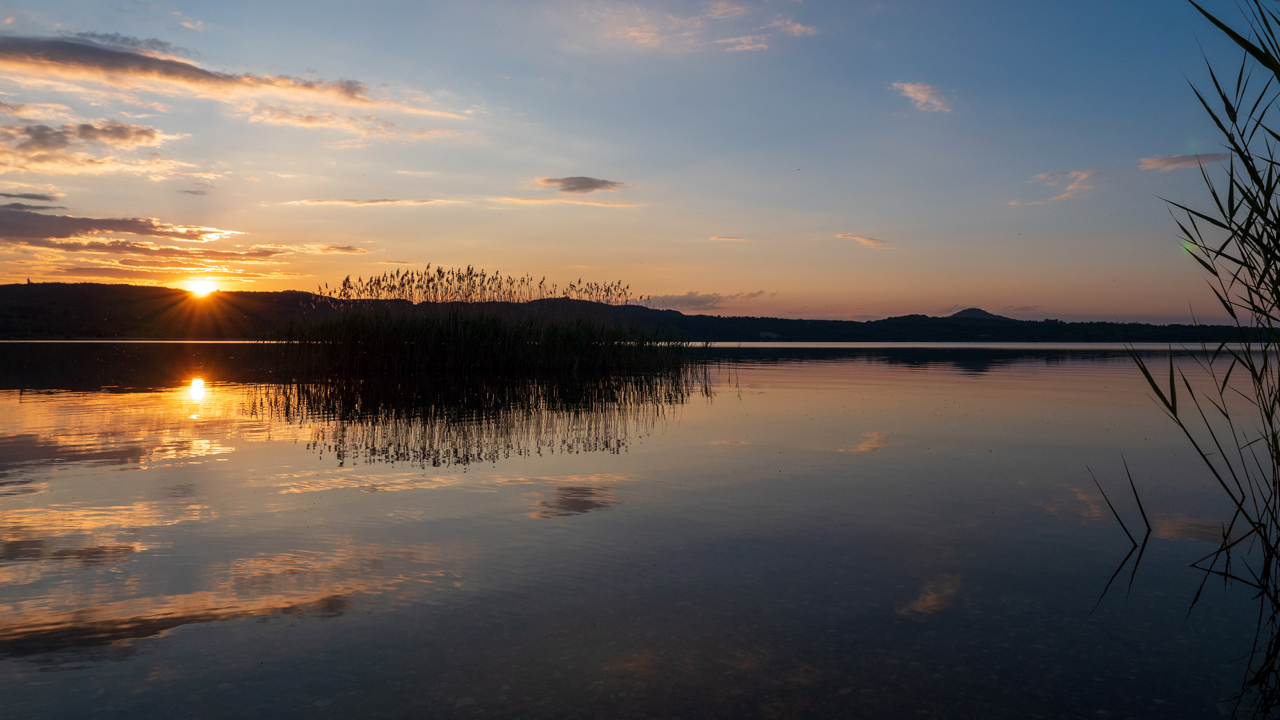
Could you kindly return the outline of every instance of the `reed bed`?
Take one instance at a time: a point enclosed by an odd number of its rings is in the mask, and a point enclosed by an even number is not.
[[[532,276],[511,276],[496,272],[490,273],[472,266],[457,268],[432,267],[429,263],[422,271],[397,270],[365,279],[359,276],[354,282],[348,275],[338,287],[330,288],[327,283],[318,288],[318,295],[335,300],[402,300],[413,304],[426,303],[522,303],[558,298],[587,301],[608,305],[624,305],[633,302],[646,302],[646,297],[631,297],[629,286],[620,282],[608,283],[585,282],[580,279],[561,288],[555,284],[548,284],[545,277],[535,282]]]
[[[411,373],[458,370],[511,372],[650,371],[680,366],[689,344],[676,335],[639,324],[621,306],[640,302],[623,283],[598,283],[578,281],[563,288],[528,276],[511,276],[468,268],[428,268],[420,271],[396,271],[368,278],[346,279],[336,288],[320,287],[320,296],[340,312],[333,318],[306,324],[294,322],[278,330],[273,338],[281,342],[274,353],[303,372],[370,372]]]

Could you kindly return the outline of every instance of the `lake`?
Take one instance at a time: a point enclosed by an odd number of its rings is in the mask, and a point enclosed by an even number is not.
[[[939,347],[718,348],[705,368],[659,376],[290,383],[253,365],[248,345],[66,346],[9,344],[0,377],[0,707],[12,718],[664,717],[1095,718],[1219,716],[1242,680],[1258,609],[1245,592],[1211,583],[1190,613],[1201,575],[1186,565],[1214,549],[1229,509],[1190,448],[1159,410],[1129,357],[1115,348]],[[1090,477],[1091,468],[1131,529],[1142,525],[1123,469],[1127,460],[1154,530],[1136,575],[1128,564],[1101,596],[1131,546]]]

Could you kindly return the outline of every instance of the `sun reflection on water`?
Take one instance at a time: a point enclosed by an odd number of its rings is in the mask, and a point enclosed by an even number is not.
[[[189,388],[189,396],[191,400],[198,402],[203,400],[205,396],[204,380],[200,378],[193,378]]]

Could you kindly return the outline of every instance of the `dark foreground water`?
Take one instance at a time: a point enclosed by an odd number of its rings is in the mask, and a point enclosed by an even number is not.
[[[1200,576],[1185,565],[1212,549],[1226,508],[1187,447],[1154,405],[1130,360],[1114,353],[952,350],[740,352],[701,375],[520,381],[439,379],[415,384],[285,383],[236,365],[234,348],[64,351],[0,370],[0,718],[680,717],[1031,718],[1218,717],[1240,685],[1257,611],[1245,594],[1213,585],[1188,615]],[[1100,594],[1130,546],[1087,474],[1091,466],[1130,525],[1141,525],[1123,473],[1122,453],[1133,470],[1155,530],[1132,586],[1127,567],[1095,611]]]

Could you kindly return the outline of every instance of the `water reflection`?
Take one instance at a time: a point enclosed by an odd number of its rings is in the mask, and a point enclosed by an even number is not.
[[[459,466],[554,453],[621,453],[632,438],[649,433],[696,392],[710,392],[705,369],[655,374],[620,376],[571,376],[544,378],[446,377],[423,378],[411,383],[375,378],[337,379],[320,382],[258,385],[247,405],[247,416],[309,427],[308,447],[337,461],[339,466],[380,463],[437,468]]]
[[[127,392],[117,387],[100,393],[0,393],[11,414],[0,428],[0,497],[29,498],[28,504],[0,506],[0,655],[18,656],[124,643],[197,623],[280,616],[336,617],[352,610],[395,606],[438,582],[460,582],[455,562],[441,546],[391,539],[372,540],[329,524],[313,528],[312,515],[336,493],[354,489],[372,496],[411,490],[504,491],[525,497],[527,517],[554,520],[616,506],[616,488],[636,479],[621,473],[546,475],[494,474],[479,476],[450,470],[540,457],[624,453],[632,441],[654,432],[697,393],[708,391],[704,374],[679,372],[659,375],[508,378],[435,377],[391,382],[376,378],[346,378],[309,382],[226,384],[194,377],[173,388]],[[197,539],[221,527],[237,528],[221,542],[205,545]],[[211,464],[225,460],[229,473]]]
[[[616,503],[611,487],[573,486],[555,487],[553,499],[539,500],[534,504],[536,509],[530,517],[544,519],[577,515],[597,510],[607,510]]]
[[[157,355],[150,375],[120,362],[117,375],[83,366],[103,386],[89,388],[76,366],[0,375],[1,456],[0,493],[0,513],[0,694],[7,712],[21,717],[295,717],[334,716],[631,717],[910,717],[1157,716],[1171,706],[1212,711],[1218,687],[1232,688],[1233,618],[1187,619],[1182,554],[1196,554],[1212,504],[1177,485],[1183,462],[1150,428],[1159,424],[1124,358],[1053,365],[1038,355],[977,373],[953,363],[902,363],[868,357],[712,366],[709,375],[528,379],[430,378],[394,383],[364,377],[303,382],[240,362],[238,349]],[[1157,529],[1145,566],[1164,574],[1138,579],[1132,600],[1089,613],[1122,538],[1083,469],[1145,446],[1133,460],[1171,477],[1171,491],[1146,507]]]

